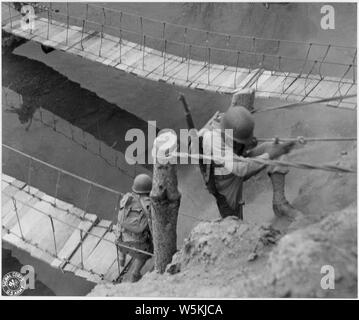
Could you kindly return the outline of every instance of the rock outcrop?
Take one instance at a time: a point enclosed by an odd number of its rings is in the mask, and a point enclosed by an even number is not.
[[[148,274],[136,284],[124,283],[116,285],[106,284],[98,285],[89,295],[94,296],[133,296],[222,297],[356,297],[357,278],[356,215],[356,207],[352,206],[342,211],[330,214],[321,221],[283,236],[271,227],[246,224],[235,218],[228,218],[198,225],[192,232],[182,249],[175,255],[165,274],[161,275],[154,272]],[[328,274],[323,267],[328,265],[334,267],[334,289],[321,289],[322,278]]]

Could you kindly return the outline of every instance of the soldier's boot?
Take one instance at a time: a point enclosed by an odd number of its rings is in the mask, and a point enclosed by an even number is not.
[[[285,217],[291,220],[293,220],[297,217],[301,215],[302,213],[291,205],[288,201],[285,196],[285,177],[286,173],[278,172],[270,172],[268,174],[271,180],[273,188],[273,208],[274,214],[278,217]]]
[[[142,277],[142,275],[138,273],[132,273],[130,277],[130,282],[134,283],[135,282],[139,281]]]

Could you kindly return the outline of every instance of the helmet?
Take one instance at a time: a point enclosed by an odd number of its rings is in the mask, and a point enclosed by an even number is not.
[[[239,143],[243,144],[247,144],[251,142],[253,138],[253,134],[255,123],[254,125],[254,120],[250,112],[245,108],[241,106],[231,106],[223,116],[221,120],[221,130],[228,129],[233,129],[233,140]]]
[[[152,181],[151,177],[145,174],[140,174],[135,177],[132,187],[132,191],[139,194],[147,193],[151,193],[150,192],[152,188]]]

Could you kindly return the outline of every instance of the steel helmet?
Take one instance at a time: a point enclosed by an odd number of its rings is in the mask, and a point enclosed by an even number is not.
[[[132,191],[139,194],[150,193],[150,192],[152,188],[152,181],[151,177],[145,174],[140,174],[135,177],[132,187]]]
[[[221,120],[221,130],[228,129],[233,129],[233,140],[239,143],[243,144],[247,144],[251,142],[253,138],[253,133],[255,124],[252,116],[250,112],[245,108],[241,106],[231,106],[223,116]]]

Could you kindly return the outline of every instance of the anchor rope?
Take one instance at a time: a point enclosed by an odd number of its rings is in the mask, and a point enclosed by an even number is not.
[[[240,163],[238,162],[250,163],[254,162],[262,165],[279,166],[291,167],[299,169],[312,170],[318,170],[334,172],[351,173],[353,174],[356,173],[356,170],[336,165],[328,164],[322,163],[324,164],[313,164],[302,162],[293,162],[281,160],[272,160],[260,158],[256,157],[257,158],[248,158],[242,157],[239,159],[233,159],[233,163]],[[215,161],[223,164],[223,160],[219,157],[196,154],[190,154],[183,152],[173,152],[169,154],[169,157],[189,158],[197,160],[201,159],[206,160],[210,163],[211,161]]]
[[[276,110],[283,109],[287,109],[297,107],[305,106],[315,104],[339,100],[342,101],[342,100],[352,98],[357,96],[357,94],[352,94],[350,95],[343,95],[327,98],[322,99],[313,101],[306,102],[302,102],[284,105],[285,106],[278,106],[262,109],[257,109],[250,111],[253,113],[261,113]],[[338,108],[339,107],[333,106],[334,108]],[[353,110],[351,109],[346,109],[349,110]],[[342,108],[345,109],[347,108]]]

